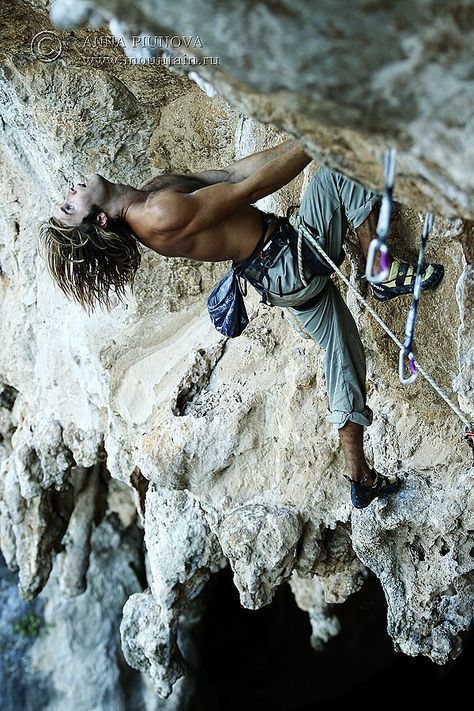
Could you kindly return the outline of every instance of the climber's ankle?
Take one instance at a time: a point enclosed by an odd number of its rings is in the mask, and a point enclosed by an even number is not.
[[[360,467],[356,469],[351,469],[350,473],[350,477],[353,481],[360,482],[362,481],[364,485],[369,486],[374,482],[373,471],[367,466],[365,467]]]

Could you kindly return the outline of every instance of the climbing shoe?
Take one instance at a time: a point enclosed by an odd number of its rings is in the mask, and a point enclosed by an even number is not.
[[[387,280],[380,283],[370,283],[371,290],[374,298],[380,301],[385,301],[406,294],[413,292],[416,278],[416,269],[407,263],[393,259],[391,266],[389,275]],[[444,267],[440,264],[429,264],[425,270],[421,275],[421,290],[434,289],[444,276]]]
[[[355,481],[345,474],[342,475],[351,483],[351,499],[352,503],[355,508],[364,508],[370,504],[375,498],[385,497],[398,491],[401,485],[402,480],[396,475],[383,475],[372,469],[372,477],[374,481],[370,486],[363,483],[369,478],[367,474],[359,481]]]

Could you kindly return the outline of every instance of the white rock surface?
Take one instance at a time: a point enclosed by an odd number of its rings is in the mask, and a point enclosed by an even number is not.
[[[229,265],[164,258],[148,250],[127,303],[89,317],[57,290],[37,253],[37,228],[74,172],[95,172],[138,186],[157,171],[215,168],[281,140],[278,131],[239,114],[220,96],[209,97],[192,82],[161,67],[92,67],[81,64],[78,46],[85,36],[107,37],[106,29],[83,29],[61,34],[66,48],[58,64],[33,61],[26,45],[17,42],[19,32],[30,37],[46,19],[42,2],[11,6],[0,52],[1,131],[0,136],[0,382],[0,546],[11,569],[18,569],[21,594],[31,599],[44,589],[54,611],[60,599],[45,587],[57,553],[62,592],[82,601],[92,536],[107,510],[119,511],[125,525],[133,516],[132,496],[146,539],[149,589],[134,591],[125,606],[120,634],[127,663],[151,676],[156,691],[171,702],[187,668],[177,645],[180,630],[206,580],[228,563],[243,606],[253,609],[269,603],[279,585],[290,584],[298,604],[310,614],[316,649],[338,632],[337,605],[362,586],[369,569],[379,578],[387,600],[387,627],[395,648],[409,655],[425,655],[440,665],[460,653],[460,633],[471,623],[473,591],[472,455],[461,441],[458,419],[421,378],[409,389],[398,383],[397,352],[350,294],[346,299],[359,325],[368,356],[368,395],[376,419],[365,435],[368,456],[381,471],[403,469],[406,478],[402,493],[385,503],[377,501],[364,511],[352,510],[337,434],[325,420],[326,401],[321,351],[281,310],[262,305],[254,291],[246,299],[251,322],[239,339],[227,340],[214,330],[206,312],[206,294]],[[472,234],[463,221],[436,217],[428,259],[445,264],[446,274],[440,288],[421,299],[416,335],[419,360],[467,414],[474,413],[472,316],[474,300]],[[359,179],[381,187],[380,136],[324,127],[317,116],[287,114],[288,94],[248,94],[246,88],[220,78],[215,86],[242,109],[297,132],[316,158],[324,155]],[[420,142],[402,155],[395,197],[424,210],[440,197],[439,213],[450,214],[468,201],[467,173],[443,172],[445,144],[437,143],[438,122],[429,123],[424,109],[415,135],[433,141],[434,164],[421,171]],[[394,214],[391,243],[396,253],[415,260],[423,216],[401,205]],[[318,164],[315,160],[300,178],[261,205],[280,213],[297,200]],[[409,298],[376,308],[392,329],[402,336]],[[354,282],[361,255],[350,245],[344,270]],[[428,96],[440,76],[429,69],[421,78]],[[54,666],[54,651],[70,644],[58,637],[49,651],[48,671]],[[97,479],[96,466],[105,452],[107,473]],[[117,481],[130,488],[128,501],[116,487]],[[379,92],[366,88],[368,99],[375,103]],[[93,567],[101,585],[99,557]]]

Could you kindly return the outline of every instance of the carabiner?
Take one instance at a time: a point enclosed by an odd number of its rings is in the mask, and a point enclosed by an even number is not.
[[[418,371],[417,371],[413,353],[411,351],[407,353],[404,346],[400,351],[399,358],[399,376],[401,384],[409,384],[413,383],[416,379],[418,375]],[[407,357],[409,361],[410,369],[412,374],[409,378],[405,378],[405,357]]]
[[[366,279],[371,283],[377,284],[385,281],[388,279],[390,272],[388,261],[389,250],[386,244],[386,240],[390,226],[390,220],[393,201],[393,185],[395,173],[395,163],[396,149],[391,147],[385,156],[385,181],[384,192],[378,218],[376,229],[376,235],[369,245],[366,264],[365,275]],[[380,271],[376,276],[373,272],[374,262],[377,251],[380,252]]]
[[[371,241],[369,246],[366,264],[365,276],[368,281],[376,284],[387,280],[390,273],[390,268],[388,264],[388,257],[389,251],[387,246],[383,240],[377,237]],[[380,271],[377,275],[373,274],[373,270],[376,252],[380,252]]]

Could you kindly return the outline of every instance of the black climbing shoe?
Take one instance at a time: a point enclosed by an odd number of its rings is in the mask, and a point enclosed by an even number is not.
[[[385,301],[404,294],[413,293],[416,277],[416,269],[408,263],[393,259],[391,266],[389,275],[387,280],[381,283],[370,283],[371,291],[374,298],[380,301]],[[435,288],[444,276],[444,267],[440,264],[429,264],[421,275],[421,282],[420,286],[421,290],[426,290]]]
[[[352,503],[355,508],[364,508],[370,504],[375,498],[385,497],[398,491],[401,485],[402,480],[396,475],[383,475],[372,470],[372,477],[374,480],[372,485],[365,485],[364,482],[368,479],[368,475],[364,476],[360,481],[355,481],[345,474],[343,476],[351,482],[351,499]]]

